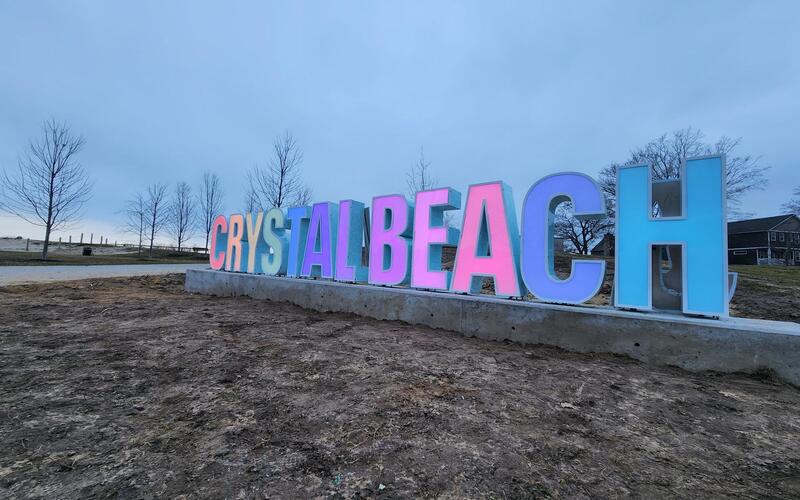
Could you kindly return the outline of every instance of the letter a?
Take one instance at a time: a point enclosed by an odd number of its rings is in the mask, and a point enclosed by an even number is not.
[[[493,277],[496,296],[519,297],[524,294],[517,266],[518,258],[517,248],[519,235],[510,187],[500,182],[471,185],[468,191],[461,237],[458,247],[455,261],[451,288],[451,292],[478,294],[481,288],[482,278]]]

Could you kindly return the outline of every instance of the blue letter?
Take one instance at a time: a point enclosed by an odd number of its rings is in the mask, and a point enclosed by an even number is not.
[[[319,277],[333,279],[334,275],[335,253],[336,248],[334,239],[337,232],[338,208],[335,203],[324,202],[313,205],[308,231],[301,270],[301,277]]]
[[[556,276],[554,269],[554,254],[553,250],[555,209],[561,202],[572,201],[575,217],[581,219],[590,219],[606,216],[605,199],[599,187],[589,176],[576,173],[563,173],[545,177],[532,186],[525,197],[522,214],[521,271],[526,287],[538,298],[545,301],[569,303],[582,303],[592,298],[599,290],[603,282],[605,271],[605,260],[572,260],[570,277],[562,280]]]
[[[653,246],[682,245],[683,266],[682,309],[683,313],[721,317],[728,316],[727,240],[725,182],[725,167],[721,156],[687,160],[680,173],[680,216],[653,218],[653,184],[649,166],[622,167],[618,170],[617,187],[615,307],[652,310],[652,276]]]
[[[296,277],[300,275],[304,253],[304,247],[307,237],[310,214],[310,207],[306,206],[288,208],[288,223],[290,230],[290,240],[287,270],[287,276]]]

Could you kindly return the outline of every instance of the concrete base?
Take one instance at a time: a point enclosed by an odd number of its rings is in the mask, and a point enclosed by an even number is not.
[[[800,386],[800,324],[774,321],[742,319],[712,320],[665,314],[632,312],[594,306],[567,306],[480,296],[472,296],[398,288],[347,284],[318,280],[301,279],[190,269],[186,275],[185,291],[222,296],[241,296],[287,302],[318,311],[347,312],[382,320],[396,320],[459,332],[465,335],[494,340],[508,340],[528,344],[544,344],[579,352],[598,352],[623,354],[648,363],[678,366],[692,371],[748,372],[769,369],[788,382]]]

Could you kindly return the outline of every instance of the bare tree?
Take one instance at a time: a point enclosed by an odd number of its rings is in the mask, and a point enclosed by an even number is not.
[[[413,200],[417,192],[429,190],[437,186],[439,181],[431,175],[430,162],[425,159],[423,147],[421,145],[419,158],[417,161],[406,174],[407,194]]]
[[[245,193],[244,206],[244,213],[251,213],[256,212],[259,208],[260,204],[258,196],[252,188],[248,187]]]
[[[146,207],[146,201],[144,197],[141,193],[137,193],[133,199],[127,201],[123,212],[125,216],[125,220],[123,230],[130,233],[138,235],[138,255],[141,255],[143,242],[148,225],[148,221]]]
[[[630,158],[621,164],[617,163],[605,167],[600,173],[600,182],[603,190],[611,204],[612,214],[616,199],[616,174],[619,166],[648,164],[652,166],[655,179],[673,179],[679,177],[681,165],[687,158],[715,154],[724,154],[726,158],[726,189],[728,204],[728,214],[731,219],[747,215],[739,210],[743,195],[751,191],[763,188],[767,181],[764,173],[770,168],[760,164],[760,158],[749,155],[737,156],[733,153],[741,142],[740,138],[734,139],[723,136],[714,144],[706,143],[702,132],[691,128],[674,131],[671,135],[666,134],[631,152]]]
[[[84,205],[90,197],[92,184],[83,168],[77,161],[76,156],[84,147],[85,141],[82,136],[74,136],[67,125],[51,119],[43,124],[42,137],[39,141],[31,141],[27,152],[18,162],[18,169],[15,173],[4,172],[0,182],[0,208],[20,217],[28,222],[45,228],[45,232],[42,259],[47,260],[51,233],[74,221],[80,217]]]
[[[273,156],[268,162],[265,168],[256,166],[248,172],[247,204],[255,203],[258,208],[267,208],[304,205],[310,202],[311,192],[309,188],[302,180],[300,169],[304,155],[288,130],[285,134],[276,138],[273,144]]]
[[[222,207],[222,201],[223,193],[219,177],[215,173],[203,172],[203,178],[199,194],[200,222],[205,233],[205,248],[208,249],[211,228],[215,217],[220,214]]]
[[[793,192],[793,196],[789,202],[785,203],[782,207],[785,211],[796,215],[800,215],[800,187],[797,187]]]
[[[572,215],[573,206],[569,201],[561,204],[556,208],[555,215],[554,226],[555,236],[564,239],[570,243],[578,254],[587,255],[591,252],[591,245],[593,241],[602,236],[610,229],[613,223],[610,218],[578,218]]]
[[[194,199],[191,192],[191,188],[187,182],[181,182],[176,185],[169,209],[169,220],[168,225],[172,234],[177,241],[177,246],[178,252],[182,251],[183,245],[192,235],[192,230],[195,226],[195,220],[196,216]]]
[[[409,170],[406,174],[407,194],[409,198],[413,201],[417,192],[433,189],[439,186],[439,179],[433,176],[430,161],[426,160],[424,153],[424,149],[421,145],[419,159]],[[458,218],[453,211],[446,211],[444,220],[446,225],[452,227],[456,225]]]
[[[147,193],[145,200],[145,212],[147,219],[147,230],[149,233],[149,256],[152,257],[155,237],[163,230],[169,219],[169,214],[167,204],[167,186],[164,184],[156,183],[148,186]]]
[[[301,206],[308,205],[312,202],[313,196],[311,189],[307,186],[303,186],[302,188],[297,191],[293,205],[297,206]]]

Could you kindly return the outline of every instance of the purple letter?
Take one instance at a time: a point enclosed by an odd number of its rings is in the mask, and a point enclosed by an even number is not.
[[[369,267],[369,283],[380,285],[397,285],[409,283],[410,265],[410,243],[409,239],[413,216],[409,202],[401,195],[388,195],[373,198]]]
[[[605,269],[605,260],[573,260],[570,277],[562,280],[556,276],[554,270],[553,241],[555,210],[560,203],[570,201],[574,208],[574,216],[580,219],[591,219],[606,216],[604,196],[595,182],[588,176],[577,173],[563,173],[545,177],[532,186],[526,196],[523,206],[522,219],[521,268],[524,282],[528,289],[538,298],[545,301],[568,303],[581,303],[593,297],[602,285]]]

